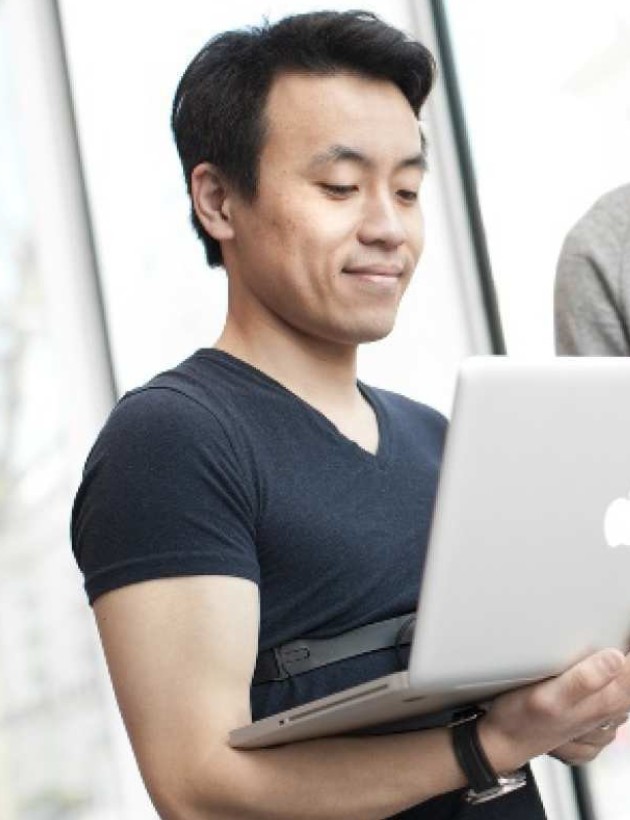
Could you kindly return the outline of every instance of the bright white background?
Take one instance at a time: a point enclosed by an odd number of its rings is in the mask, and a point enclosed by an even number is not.
[[[597,3],[568,0],[509,2],[502,0],[447,0],[451,33],[477,174],[477,181],[509,353],[553,352],[552,298],[555,267],[564,236],[581,215],[605,192],[630,181],[630,4],[627,0],[601,0]]]

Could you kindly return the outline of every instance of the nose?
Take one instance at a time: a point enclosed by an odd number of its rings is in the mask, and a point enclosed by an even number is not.
[[[389,193],[375,193],[366,200],[358,237],[363,244],[370,245],[379,245],[387,249],[395,249],[405,241],[406,233],[399,207]]]

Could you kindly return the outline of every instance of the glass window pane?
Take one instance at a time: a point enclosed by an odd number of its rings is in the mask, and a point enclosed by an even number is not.
[[[97,653],[92,617],[86,609],[80,578],[68,550],[68,512],[76,481],[68,442],[64,398],[60,393],[62,366],[55,346],[34,225],[27,189],[27,157],[23,154],[9,33],[10,20],[5,5],[0,4],[0,234],[0,493],[0,816],[5,820],[39,820],[56,817],[85,820],[121,818],[110,727],[105,719],[102,663]]]
[[[512,353],[551,352],[553,348],[552,292],[557,258],[566,232],[600,195],[630,180],[630,108],[628,104],[630,88],[630,8],[625,0],[604,0],[597,4],[567,0],[506,3],[499,0],[445,0],[475,163],[478,185],[508,349]]]

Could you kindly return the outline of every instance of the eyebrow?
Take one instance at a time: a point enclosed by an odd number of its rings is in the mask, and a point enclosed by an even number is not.
[[[352,147],[339,144],[333,144],[323,151],[313,156],[309,164],[309,170],[316,170],[324,165],[345,161],[353,162],[367,169],[373,168],[375,163],[371,158],[361,151]],[[423,136],[421,151],[400,161],[396,166],[396,170],[414,167],[423,171],[427,170],[426,150],[426,144]]]

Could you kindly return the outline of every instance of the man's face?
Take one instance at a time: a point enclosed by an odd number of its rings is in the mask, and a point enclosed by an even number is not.
[[[234,238],[223,251],[235,294],[230,308],[251,319],[253,311],[260,318],[306,336],[328,342],[353,345],[382,338],[392,330],[397,309],[423,248],[423,228],[418,196],[422,175],[421,141],[417,119],[401,91],[392,83],[346,74],[327,76],[284,74],[274,81],[266,107],[267,133],[260,161],[258,195],[252,204],[236,197],[232,206]]]

